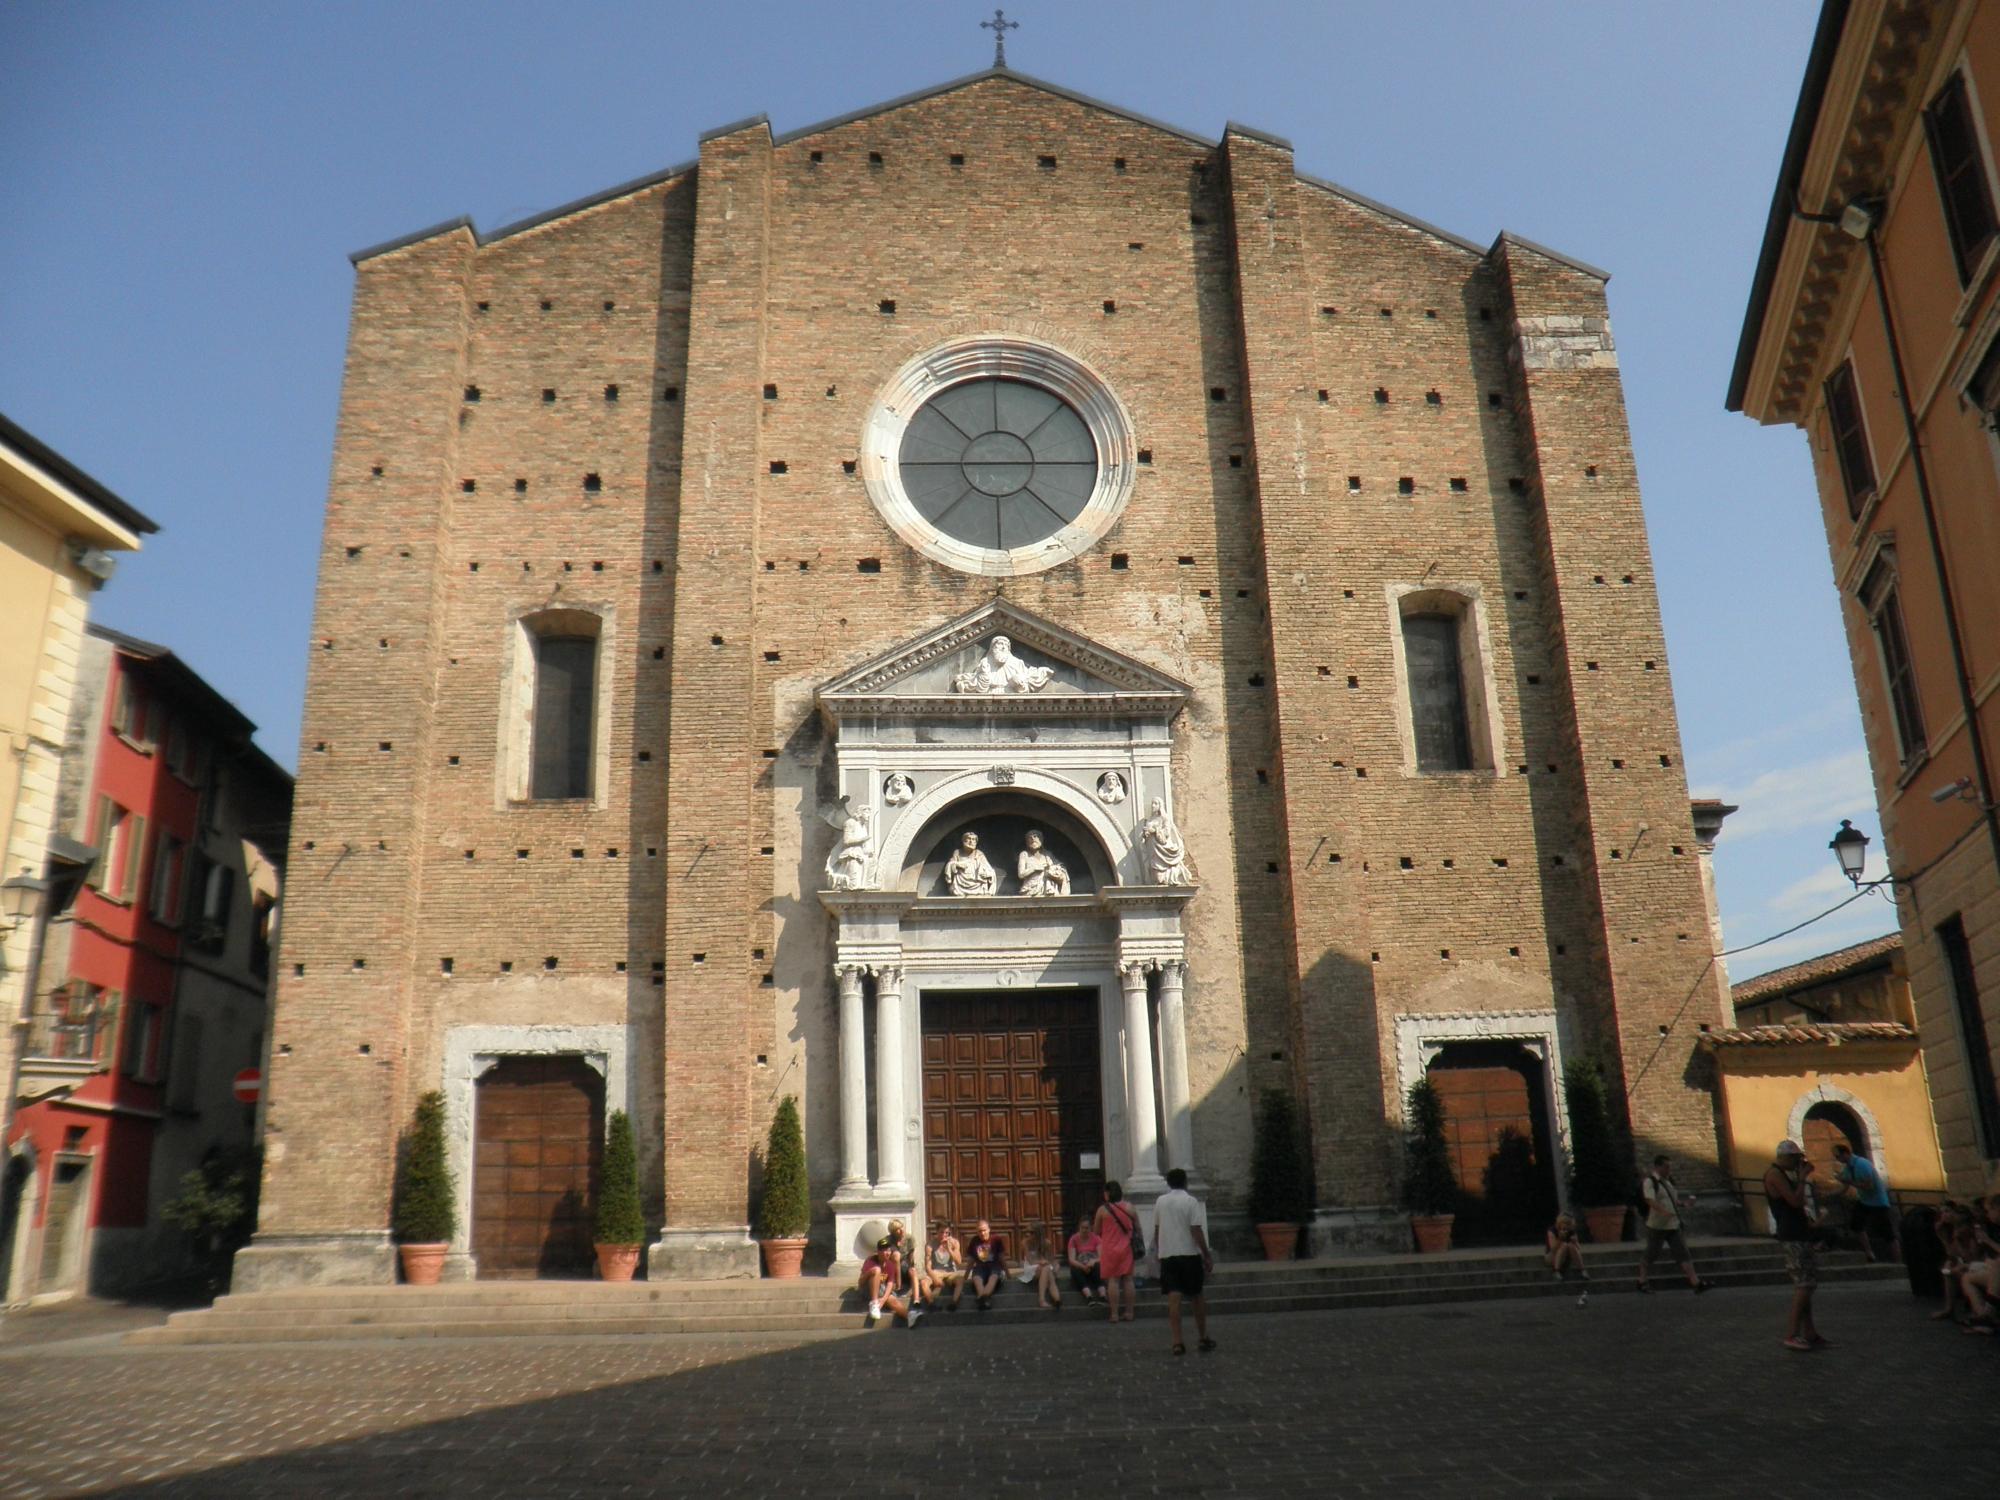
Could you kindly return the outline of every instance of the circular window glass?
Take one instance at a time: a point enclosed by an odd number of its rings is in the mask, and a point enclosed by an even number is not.
[[[1003,334],[972,334],[953,339],[911,359],[880,389],[861,435],[860,472],[871,502],[899,538],[927,558],[961,571],[998,577],[1028,575],[1072,560],[1099,542],[1117,522],[1132,492],[1137,451],[1131,420],[1104,380],[1078,358],[1044,342]]]
[[[900,448],[899,463],[904,489],[917,512],[941,533],[971,546],[1004,551],[1034,545],[1077,521],[1092,496],[1098,477],[1098,451],[1085,421],[1066,403],[1045,388],[1014,379],[975,379],[951,387],[926,402],[909,423]]]

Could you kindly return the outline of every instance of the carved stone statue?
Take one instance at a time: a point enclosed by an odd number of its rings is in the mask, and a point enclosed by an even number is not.
[[[951,679],[953,692],[984,695],[1039,692],[1053,677],[1053,668],[1031,666],[1013,654],[1010,639],[1004,635],[995,635],[988,644],[988,650],[972,671],[958,674]]]
[[[997,891],[997,875],[978,845],[978,834],[968,831],[962,835],[959,849],[953,853],[944,870],[944,878],[952,895],[962,897],[994,896]]]
[[[899,771],[890,773],[885,782],[883,792],[883,803],[892,806],[900,806],[908,803],[914,798],[914,787],[909,777]]]
[[[826,864],[829,889],[837,891],[872,889],[871,874],[874,808],[846,809],[843,798],[844,815],[840,819],[840,831]]]
[[[1026,833],[1026,847],[1018,857],[1017,868],[1020,895],[1031,897],[1070,895],[1070,878],[1067,869],[1045,849],[1042,835],[1039,830],[1031,829]]]
[[[1100,800],[1108,805],[1116,805],[1125,801],[1128,793],[1125,781],[1118,771],[1107,771],[1097,781],[1097,794]]]
[[[1150,882],[1157,885],[1194,885],[1197,878],[1180,831],[1165,811],[1162,798],[1154,797],[1149,804],[1149,816],[1139,825],[1138,836]]]

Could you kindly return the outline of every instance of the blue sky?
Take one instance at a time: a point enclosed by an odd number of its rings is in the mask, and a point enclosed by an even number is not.
[[[786,130],[977,70],[992,58],[981,6],[937,3],[696,5],[667,0],[300,5],[13,0],[0,7],[0,182],[7,183],[10,227],[0,238],[0,409],[155,517],[164,528],[96,600],[97,619],[171,645],[258,721],[271,753],[294,764],[316,556],[352,281],[346,253],[467,212],[487,229],[694,156],[699,132],[761,111]],[[1484,243],[1505,227],[1613,271],[1610,291],[1693,791],[1742,803],[1717,856],[1729,941],[1749,942],[1827,907],[1844,891],[1825,843],[1842,815],[1873,832],[1877,819],[1804,438],[1725,413],[1721,406],[1759,239],[1818,6],[1805,0],[1671,4],[1197,4],[1174,0],[1019,0],[1008,54],[1014,68],[1214,137],[1233,119],[1291,138],[1299,167]],[[1893,928],[1891,907],[1867,899],[1802,934],[1730,961],[1736,978]]]

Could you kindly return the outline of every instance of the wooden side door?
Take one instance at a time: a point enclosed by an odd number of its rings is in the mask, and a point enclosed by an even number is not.
[[[471,1240],[480,1278],[512,1279],[588,1274],[594,1261],[593,1217],[604,1130],[604,1079],[578,1056],[507,1058],[481,1078],[476,1087]]]

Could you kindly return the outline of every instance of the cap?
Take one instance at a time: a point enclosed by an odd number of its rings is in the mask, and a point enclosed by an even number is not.
[[[1775,1154],[1778,1158],[1803,1156],[1804,1152],[1797,1141],[1790,1139],[1784,1139],[1778,1144]]]

